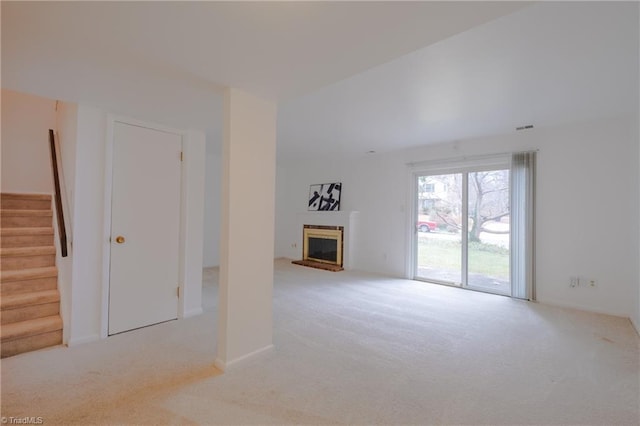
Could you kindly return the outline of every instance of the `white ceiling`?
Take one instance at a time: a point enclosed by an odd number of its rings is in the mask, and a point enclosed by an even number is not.
[[[168,125],[206,129],[209,141],[219,142],[222,110],[220,89],[225,86],[240,88],[260,96],[281,101],[334,82],[523,7],[527,3],[456,3],[448,2],[410,3],[260,2],[254,3],[186,2],[8,2],[2,1],[2,87],[57,99],[88,103],[127,115],[158,121]]]
[[[331,156],[363,155],[370,150],[381,152],[427,144],[515,132],[515,127],[531,124],[542,127],[637,112],[639,89],[638,3],[569,3],[538,4],[442,41],[375,68],[281,105],[279,109],[278,146],[281,157],[291,159],[311,156]]]
[[[550,3],[532,5],[521,2],[310,2],[247,3],[189,2],[2,2],[2,87],[54,98],[92,104],[109,110],[178,127],[206,129],[209,143],[219,143],[222,130],[220,88],[230,85],[279,102],[278,145],[279,159],[328,154],[357,155],[372,149],[379,151],[508,131],[519,124],[549,125],[559,122],[584,119],[629,110],[637,100],[637,91],[628,90],[638,79],[638,4]]]

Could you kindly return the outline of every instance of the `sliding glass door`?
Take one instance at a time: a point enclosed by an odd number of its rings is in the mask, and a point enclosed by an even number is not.
[[[471,168],[438,174],[420,173],[415,175],[416,198],[415,203],[415,266],[414,277],[421,280],[507,295],[511,295],[510,271],[510,172],[508,163],[500,166]]]
[[[455,285],[462,285],[462,250],[461,227],[463,214],[462,203],[462,174],[444,174],[431,176],[417,176],[417,207],[416,242],[417,246],[416,277],[426,280]]]
[[[467,286],[474,289],[504,294],[510,294],[510,228],[509,173],[508,169],[472,172],[467,174],[468,186],[468,213],[469,217],[467,247]]]

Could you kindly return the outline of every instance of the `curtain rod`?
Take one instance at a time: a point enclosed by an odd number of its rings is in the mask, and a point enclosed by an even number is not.
[[[503,156],[528,153],[539,152],[539,149],[527,149],[529,150],[515,151],[511,151],[498,153],[463,156],[457,157],[450,157],[439,159],[435,159],[413,162],[404,163],[409,166],[419,166],[431,164],[442,164],[465,161],[487,159]]]

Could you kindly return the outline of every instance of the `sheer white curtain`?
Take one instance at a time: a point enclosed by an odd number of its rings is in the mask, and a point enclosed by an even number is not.
[[[512,155],[511,178],[511,275],[512,297],[535,301],[535,274],[534,270],[535,252],[535,219],[534,215],[535,207],[535,183],[536,151],[515,153]]]

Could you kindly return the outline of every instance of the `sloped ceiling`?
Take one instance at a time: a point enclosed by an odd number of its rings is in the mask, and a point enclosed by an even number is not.
[[[280,102],[314,90],[524,7],[527,3],[483,2],[103,2],[6,2],[2,1],[2,86],[51,98],[88,103],[135,117],[160,121],[169,125],[205,129],[210,141],[219,139],[221,122],[221,87],[231,86]]]
[[[2,2],[2,87],[62,100],[85,102],[119,113],[178,127],[204,129],[211,148],[219,144],[221,133],[221,90],[225,85],[239,88],[279,103],[278,151],[281,161],[312,155],[359,155],[368,150],[384,151],[428,143],[503,132],[521,124],[550,125],[559,121],[579,120],[632,109],[638,91],[628,90],[637,83],[638,3],[604,3],[439,2]]]
[[[594,2],[550,2],[535,5],[467,31],[281,105],[279,109],[278,141],[280,154],[290,159],[312,156],[361,156],[371,150],[382,152],[427,144],[515,132],[515,127],[532,124],[537,128],[627,114],[638,114],[639,13],[638,3]]]

